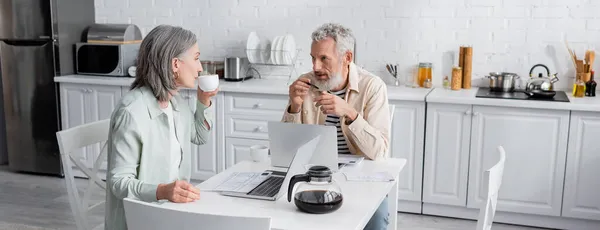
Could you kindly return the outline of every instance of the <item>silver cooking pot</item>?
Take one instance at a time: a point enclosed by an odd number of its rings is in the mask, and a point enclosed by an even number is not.
[[[489,80],[489,87],[491,91],[504,92],[511,92],[515,90],[515,85],[519,83],[519,78],[521,77],[514,73],[502,72],[491,72],[490,75],[486,76]]]

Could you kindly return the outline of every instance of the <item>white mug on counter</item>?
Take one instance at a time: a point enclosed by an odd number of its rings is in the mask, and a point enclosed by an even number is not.
[[[251,157],[254,162],[263,162],[269,159],[269,149],[267,146],[261,145],[254,145],[250,147],[250,153]]]

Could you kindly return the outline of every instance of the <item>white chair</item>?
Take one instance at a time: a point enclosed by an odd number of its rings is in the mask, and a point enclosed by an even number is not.
[[[271,227],[271,217],[245,217],[197,213],[167,208],[155,203],[145,202],[130,198],[124,198],[124,205],[127,228],[131,230],[172,229],[183,230],[193,230],[205,229],[210,230],[214,229],[241,230],[269,230]]]
[[[393,121],[395,109],[395,105],[390,104],[389,107],[390,119],[389,132],[389,138],[388,142],[390,143],[387,150],[386,155],[388,157],[390,157],[391,146],[392,138],[392,133]]]
[[[489,169],[484,172],[484,181],[486,181],[485,185],[487,193],[485,201],[480,208],[477,224],[477,230],[490,230],[492,225],[496,209],[499,189],[500,189],[502,181],[505,162],[505,151],[502,146],[498,146],[497,150],[499,153],[499,161],[493,166]]]
[[[100,165],[106,159],[106,144],[103,146],[98,157],[94,159],[93,168],[88,168],[85,163],[80,160],[80,156],[73,155],[73,151],[77,150],[83,147],[102,142],[108,139],[110,119],[99,121],[82,125],[57,132],[56,134],[60,151],[63,170],[65,175],[66,186],[68,194],[70,206],[76,222],[77,229],[93,229],[88,222],[88,212],[98,206],[104,203],[104,199],[101,201],[90,206],[89,204],[92,192],[95,185],[106,191],[106,183],[98,177],[98,172]],[[83,193],[83,198],[82,200],[76,185],[74,173],[72,167],[73,163],[83,173],[88,177],[88,184]]]

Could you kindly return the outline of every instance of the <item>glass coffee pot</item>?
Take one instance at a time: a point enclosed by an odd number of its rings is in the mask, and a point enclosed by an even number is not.
[[[316,214],[320,214],[329,213],[338,210],[341,206],[343,202],[343,197],[339,185],[332,180],[332,172],[327,166],[311,166],[306,174],[300,174],[292,176],[288,189],[288,202],[291,202],[292,193],[294,197],[294,202],[298,209],[304,212]],[[298,183],[297,187],[294,192],[294,185]]]

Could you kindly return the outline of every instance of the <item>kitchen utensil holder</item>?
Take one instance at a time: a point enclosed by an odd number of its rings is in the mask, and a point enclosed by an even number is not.
[[[258,54],[259,59],[265,56],[269,56],[269,60],[255,60],[255,62],[249,62],[249,68],[254,70],[259,73],[259,76],[264,75],[272,75],[272,73],[278,69],[282,68],[287,69],[285,76],[288,76],[288,82],[296,71],[297,65],[297,61],[298,53],[300,53],[301,49],[296,49],[294,53],[288,50],[281,50],[259,49],[246,49],[246,54]]]

